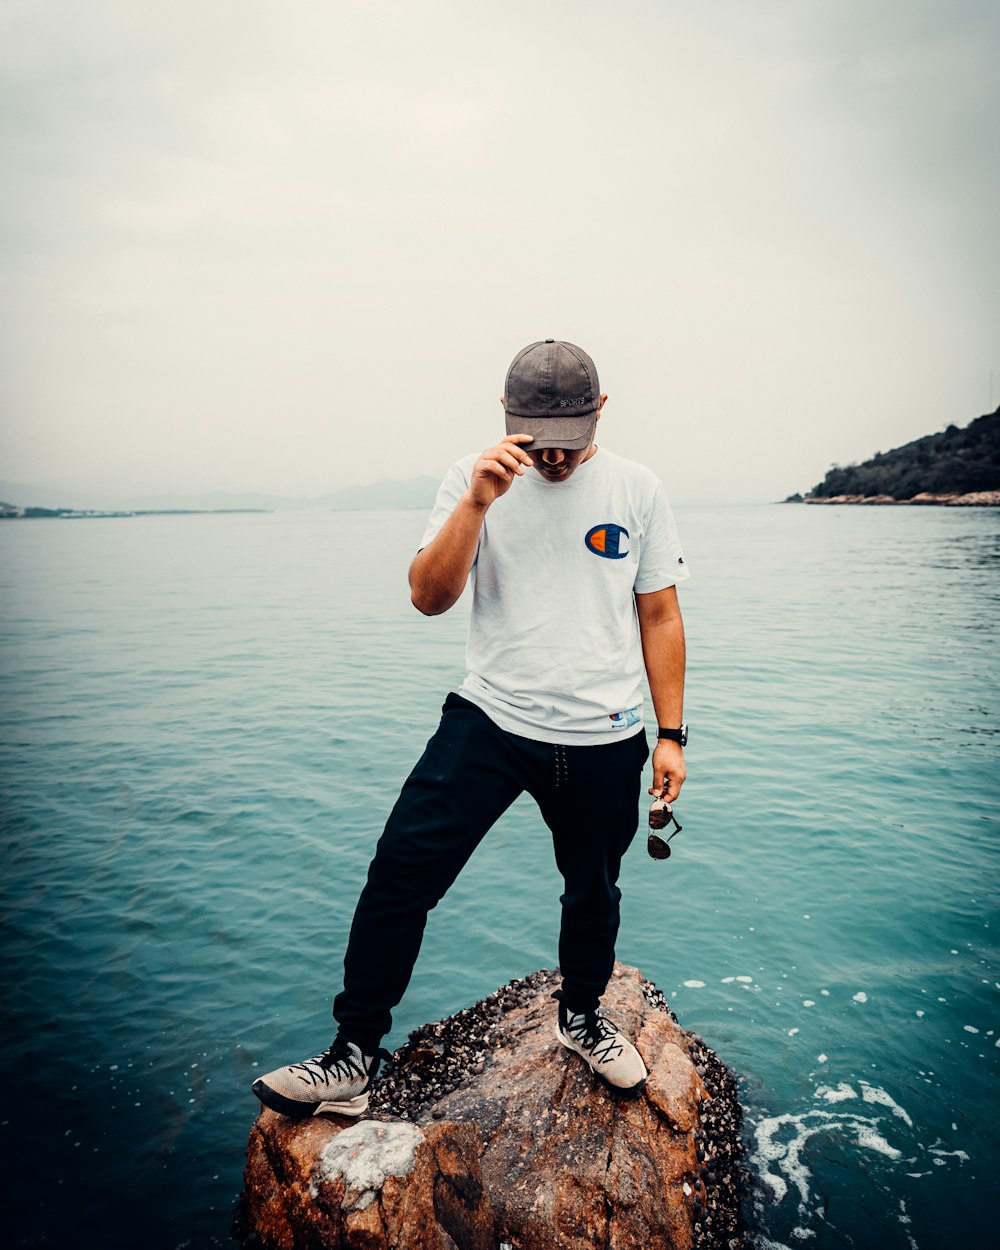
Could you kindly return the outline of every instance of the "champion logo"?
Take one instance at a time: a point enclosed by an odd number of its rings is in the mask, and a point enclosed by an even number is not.
[[[629,555],[629,532],[623,527],[614,523],[608,522],[595,526],[589,530],[584,539],[587,549],[596,555],[609,559],[620,559]]]

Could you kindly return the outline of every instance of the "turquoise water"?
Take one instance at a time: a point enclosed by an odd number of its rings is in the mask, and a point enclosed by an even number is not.
[[[6,523],[0,526],[0,790],[3,812],[3,1142],[10,1167],[4,1221],[15,1246],[225,1247],[255,1105],[248,1086],[257,1073],[325,1045],[344,941],[373,842],[402,780],[434,726],[443,695],[462,678],[463,608],[429,621],[409,608],[404,573],[424,518],[408,512],[177,517]],[[989,1242],[998,1136],[992,1117],[1000,1057],[996,917],[1000,696],[997,658],[1000,516],[996,511],[763,507],[677,509],[694,577],[681,591],[689,635],[690,780],[678,809],[684,827],[669,863],[653,863],[639,844],[626,859],[620,954],[666,990],[683,1024],[698,1031],[742,1078],[758,1246],[931,1248]],[[545,834],[529,803],[516,804],[431,919],[423,955],[389,1041],[555,959],[558,884]]]

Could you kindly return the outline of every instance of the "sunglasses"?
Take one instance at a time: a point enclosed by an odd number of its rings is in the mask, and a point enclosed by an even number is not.
[[[675,835],[682,831],[682,827],[677,820],[669,803],[662,799],[655,799],[650,808],[648,817],[650,830],[647,839],[647,850],[650,857],[657,860],[664,860],[670,857],[671,849],[668,844]],[[672,822],[674,829],[664,838],[660,833],[668,828]]]

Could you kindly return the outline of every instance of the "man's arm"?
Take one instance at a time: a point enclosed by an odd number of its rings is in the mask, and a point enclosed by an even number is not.
[[[679,727],[683,719],[683,697],[686,655],[683,623],[675,587],[671,586],[662,590],[635,596],[643,654],[657,725],[674,728]],[[671,802],[677,798],[686,776],[684,757],[680,744],[667,740],[657,741],[652,757],[653,785],[647,792]]]
[[[532,441],[530,435],[510,435],[497,446],[484,451],[474,466],[469,486],[434,539],[414,557],[409,570],[412,603],[425,615],[438,615],[450,609],[463,593],[472,565],[481,528],[488,509],[533,462],[519,444]]]

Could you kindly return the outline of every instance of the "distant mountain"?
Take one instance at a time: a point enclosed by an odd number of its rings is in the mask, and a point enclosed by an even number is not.
[[[363,486],[347,487],[310,501],[308,506],[344,510],[428,509],[433,505],[439,483],[438,479],[426,476],[421,476],[406,480],[385,479]]]
[[[168,493],[140,496],[122,496],[109,491],[106,495],[75,487],[72,483],[17,483],[0,479],[0,499],[7,500],[14,506],[59,509],[91,509],[125,511],[189,510],[194,511],[211,511],[233,509],[261,509],[270,511],[428,509],[432,506],[438,484],[436,478],[421,476],[405,480],[381,480],[366,485],[346,487],[319,496],[301,497],[274,495],[261,492],[205,492],[188,494]]]
[[[919,495],[964,495],[976,492],[1000,492],[1000,411],[999,407],[996,412],[980,416],[963,429],[951,424],[943,432],[926,436],[887,452],[880,452],[864,463],[832,467],[823,479],[805,497],[805,501],[847,496],[866,498],[879,497],[906,502]],[[802,495],[792,495],[787,502],[798,502]]]

